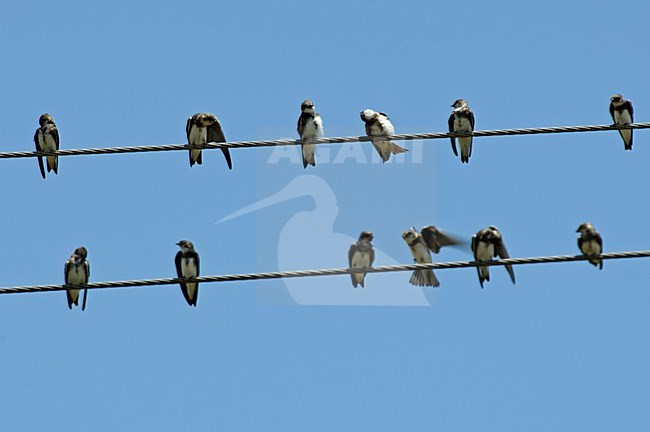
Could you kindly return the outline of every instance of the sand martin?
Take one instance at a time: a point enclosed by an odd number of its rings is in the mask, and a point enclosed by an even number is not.
[[[65,284],[71,286],[83,286],[88,284],[90,273],[90,263],[86,260],[87,256],[87,249],[84,247],[77,247],[70,258],[65,262],[64,273]],[[72,305],[78,306],[79,293],[80,289],[72,289],[68,288],[66,291],[68,304],[69,308],[72,309]],[[84,297],[82,306],[82,310],[85,310],[87,291],[87,287],[84,291]]]
[[[349,260],[349,268],[371,268],[375,258],[375,252],[371,242],[373,239],[373,233],[364,230],[360,235],[358,241],[350,246],[348,256]],[[364,288],[364,280],[367,273],[351,273],[352,284],[355,288],[359,285]]]
[[[497,256],[501,259],[508,259],[509,255],[505,246],[502,235],[496,227],[491,226],[477,232],[472,238],[471,246],[474,256],[476,262],[487,262],[492,261],[492,258]],[[489,266],[478,266],[477,270],[481,288],[483,288],[483,283],[490,280]],[[513,284],[515,284],[515,277],[512,265],[505,265]]]
[[[186,240],[182,240],[176,244],[182,249],[176,254],[175,260],[175,264],[178,278],[194,279],[200,276],[200,262],[198,253],[196,251],[192,242]],[[180,284],[183,295],[190,306],[196,306],[198,295],[198,282],[180,282]]]
[[[301,105],[301,110],[302,112],[298,120],[297,126],[297,130],[303,143],[301,145],[302,149],[303,167],[305,168],[309,165],[316,166],[315,157],[316,144],[308,143],[311,139],[324,137],[324,132],[323,123],[319,114],[315,112],[314,103],[310,100],[304,100]]]
[[[34,136],[36,151],[48,153],[59,150],[59,134],[53,118],[50,114],[45,113],[40,116],[39,121],[39,128],[36,129]],[[52,171],[56,174],[58,174],[58,156],[54,155],[50,156],[46,156],[47,170],[48,172]],[[42,156],[37,157],[41,174],[44,179],[46,178],[45,170],[43,163]]]
[[[634,114],[632,105],[630,101],[625,99],[619,94],[614,94],[610,99],[610,104],[609,108],[610,114],[615,125],[627,125],[634,122],[633,116]],[[633,129],[620,129],[619,132],[624,142],[625,150],[632,150],[633,140]]]
[[[464,99],[458,99],[451,105],[454,109],[451,114],[448,120],[449,132],[467,133],[475,131],[474,130],[475,121],[473,113]],[[473,136],[467,137],[458,137],[461,150],[461,163],[468,163],[472,152],[472,148]],[[455,137],[450,137],[451,141],[452,149],[455,155],[458,156]]]
[[[578,240],[578,247],[583,254],[588,257],[588,261],[595,266],[598,266],[601,270],[603,267],[603,263],[600,255],[602,252],[602,238],[600,234],[588,221],[579,226],[576,232],[580,233]]]
[[[226,141],[220,122],[213,114],[207,113],[197,113],[187,119],[186,130],[187,139],[189,145],[199,145],[209,143],[220,143]],[[195,163],[202,164],[202,149],[192,149],[189,151],[190,161],[190,166],[193,166]],[[232,170],[232,163],[230,154],[228,148],[221,148],[229,168]]]
[[[409,247],[414,258],[414,262],[421,263],[432,263],[430,248],[422,234],[417,232],[412,226],[409,230],[403,232],[402,237]],[[429,286],[438,287],[440,284],[432,269],[423,269],[421,270],[415,270],[410,279],[410,283],[417,286]]]
[[[385,113],[379,113],[370,109],[366,109],[359,114],[365,125],[366,136],[376,137],[387,136],[395,134],[394,127]],[[371,142],[381,157],[384,163],[389,160],[391,154],[399,154],[408,151],[408,150],[394,143],[389,139],[374,138]]]

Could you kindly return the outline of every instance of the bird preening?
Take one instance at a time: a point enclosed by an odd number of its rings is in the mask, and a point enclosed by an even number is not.
[[[53,153],[59,150],[59,133],[53,118],[49,113],[43,113],[39,119],[39,126],[36,130],[34,136],[34,140],[37,152],[48,153]],[[47,168],[47,172],[54,171],[55,174],[58,174],[58,156],[55,154],[45,155]],[[45,167],[43,161],[43,156],[39,155],[37,158],[41,175],[45,180],[46,176]]]
[[[510,258],[501,234],[499,230],[494,225],[478,231],[472,238],[471,247],[475,261],[480,262],[491,262],[495,256],[501,259],[506,259]],[[490,281],[490,277],[489,266],[477,266],[477,271],[481,288],[484,288],[484,281]],[[513,284],[515,284],[515,275],[512,265],[506,263],[505,267]]]
[[[186,125],[186,132],[188,145],[192,146],[199,145],[203,145],[209,143],[225,143],[226,139],[219,121],[216,116],[210,113],[197,113],[188,118]],[[190,166],[197,164],[202,165],[202,149],[189,149],[189,154]],[[232,162],[228,147],[221,147],[229,169],[232,170]]]
[[[575,232],[579,233],[578,240],[578,247],[583,254],[588,257],[588,261],[595,266],[599,267],[602,271],[603,266],[603,262],[600,256],[602,252],[602,244],[603,246],[602,238],[599,232],[594,228],[592,224],[588,222],[583,222]]]
[[[72,305],[78,306],[80,289],[70,287],[82,287],[88,284],[90,273],[90,264],[87,260],[87,249],[82,246],[75,249],[70,258],[66,261],[64,269],[64,277],[66,288],[67,300],[69,309],[72,309]],[[85,310],[87,294],[87,288],[84,288],[84,297],[82,305],[82,311]]]
[[[381,138],[395,134],[395,129],[389,118],[385,113],[375,111],[370,109],[366,109],[360,113],[360,119],[364,122],[365,126],[366,135],[374,138],[370,140],[384,163],[388,161],[391,155],[407,152],[408,150],[396,144],[388,138]]]

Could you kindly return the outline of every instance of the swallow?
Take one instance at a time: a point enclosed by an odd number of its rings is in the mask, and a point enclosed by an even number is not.
[[[600,234],[588,221],[579,226],[576,232],[581,233],[578,237],[578,247],[583,254],[588,257],[588,261],[595,266],[599,267],[602,271],[603,266],[603,262],[599,255],[602,253],[602,238]]]
[[[402,237],[409,247],[416,263],[430,263],[432,262],[430,250],[431,248],[427,243],[423,234],[419,233],[412,227],[408,230],[403,232]],[[440,283],[431,269],[424,269],[420,270],[415,270],[412,275],[409,282],[413,285],[420,286],[428,286],[439,287]]]
[[[226,141],[221,125],[217,117],[209,113],[197,113],[188,118],[186,125],[186,134],[189,145],[200,145],[208,143],[221,143]],[[190,167],[196,163],[202,165],[202,149],[189,149]],[[232,170],[232,163],[230,154],[228,148],[221,148],[227,163],[230,170]]]
[[[196,279],[200,274],[200,260],[192,242],[186,240],[182,240],[176,244],[182,249],[176,254],[175,260],[175,264],[178,278],[189,279]],[[198,282],[180,282],[180,285],[183,295],[190,306],[196,306],[198,295]]]
[[[454,108],[448,120],[449,132],[452,133],[469,133],[474,131],[475,121],[474,115],[467,103],[465,99],[458,99],[450,106]],[[473,139],[472,135],[467,137],[458,137],[461,150],[461,163],[468,163],[472,152],[472,145]],[[456,137],[450,137],[453,152],[457,157]]]
[[[505,246],[502,235],[496,227],[491,226],[477,232],[472,238],[471,246],[474,256],[476,262],[491,262],[492,258],[497,256],[501,259],[508,259],[509,255]],[[483,289],[483,283],[490,280],[489,266],[478,266],[477,270],[480,284]],[[513,284],[515,284],[515,277],[512,265],[507,264],[505,267],[509,274]]]
[[[614,94],[610,99],[610,104],[609,109],[614,125],[628,125],[634,122],[633,116],[634,114],[631,101],[625,99],[619,94]],[[632,150],[633,140],[633,129],[618,129],[619,132],[624,142],[625,150]]]
[[[53,118],[49,113],[43,113],[39,119],[39,128],[36,129],[34,136],[34,140],[37,152],[52,153],[59,150],[59,133]],[[54,154],[46,156],[47,170],[49,172],[53,170],[55,174],[58,174],[58,156]],[[37,157],[41,174],[44,180],[46,177],[45,168],[43,162],[42,156]]]
[[[314,111],[314,103],[310,100],[304,100],[301,105],[301,114],[298,120],[297,126],[297,130],[301,140],[303,142],[301,145],[302,149],[303,167],[305,168],[309,165],[316,166],[315,157],[316,144],[308,143],[311,139],[324,137],[324,132],[323,123],[319,114]]]
[[[87,249],[83,246],[75,249],[71,256],[65,263],[64,272],[65,285],[70,286],[83,286],[88,284],[90,273],[90,263],[86,260],[87,256]],[[78,306],[79,295],[80,289],[75,289],[67,288],[66,291],[69,309],[72,309],[72,305]],[[82,311],[85,310],[87,294],[87,287],[84,291],[84,297],[82,307]]]
[[[358,241],[350,246],[348,256],[349,268],[371,268],[375,258],[375,252],[371,242],[374,238],[373,233],[364,230],[360,235]],[[363,289],[366,273],[351,273],[352,284],[356,288],[359,284]]]
[[[366,135],[372,137],[379,137],[393,135],[396,133],[393,125],[388,117],[385,113],[379,113],[370,109],[366,109],[360,113],[361,120],[365,123],[365,127]],[[370,140],[384,163],[389,160],[391,154],[399,154],[408,151],[408,150],[394,143],[389,139],[377,138]]]

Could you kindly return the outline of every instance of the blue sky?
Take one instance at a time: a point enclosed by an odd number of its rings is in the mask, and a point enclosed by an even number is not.
[[[5,430],[308,430],[312,431],[351,430],[645,430],[650,419],[647,260],[606,261],[602,272],[584,262],[516,267],[517,285],[513,286],[503,268],[492,268],[493,279],[481,291],[474,269],[436,272],[443,286],[433,291],[410,287],[407,273],[368,276],[365,290],[353,290],[347,277],[202,286],[197,309],[187,307],[177,286],[90,291],[87,311],[68,311],[64,292],[0,297],[0,405]],[[184,143],[186,117],[201,111],[216,113],[229,140],[293,138],[301,100],[313,99],[330,136],[364,134],[359,112],[367,107],[388,113],[398,133],[445,131],[452,101],[463,96],[474,110],[478,129],[611,123],[608,97],[619,92],[634,102],[637,121],[649,121],[644,107],[649,107],[646,2],[559,2],[327,2],[244,2],[233,4],[169,2],[42,2],[9,0],[0,3],[0,47],[3,59],[0,113],[0,151],[33,150],[32,138],[40,113],[51,112],[60,130],[62,148],[77,148]],[[617,132],[476,139],[471,162],[462,166],[445,140],[405,144],[411,150],[401,162],[373,163],[369,143],[360,149],[321,146],[316,167],[305,170],[283,149],[232,150],[234,169],[229,173],[220,151],[206,151],[203,165],[189,168],[187,152],[61,158],[59,175],[41,179],[34,159],[2,160],[2,286],[62,283],[64,262],[77,245],[88,247],[93,281],[171,277],[177,241],[190,238],[201,255],[203,275],[346,266],[348,244],[362,230],[374,231],[379,264],[412,262],[400,232],[432,223],[467,238],[492,223],[500,228],[512,257],[577,253],[576,226],[589,219],[602,234],[606,251],[648,249],[650,241],[643,226],[650,207],[642,189],[649,182],[647,132],[637,130],[633,152],[625,152]],[[281,192],[285,200],[226,221],[222,218]],[[466,250],[443,250],[437,261],[470,259]]]

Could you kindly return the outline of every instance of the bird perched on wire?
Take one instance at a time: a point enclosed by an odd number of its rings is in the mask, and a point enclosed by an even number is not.
[[[39,126],[36,130],[34,136],[36,151],[47,153],[53,153],[59,149],[59,133],[53,118],[49,113],[43,113],[39,119]],[[54,171],[55,174],[58,174],[58,157],[56,154],[46,155],[47,172]],[[46,178],[45,169],[42,156],[37,157],[41,174],[44,179]]]
[[[310,100],[304,100],[301,105],[301,114],[298,120],[297,129],[302,142],[301,146],[302,150],[303,167],[305,168],[309,165],[316,166],[315,157],[316,144],[312,143],[309,143],[310,140],[323,137],[324,133],[323,123],[319,114],[315,112],[314,103]]]
[[[75,249],[70,258],[66,261],[64,269],[64,275],[65,285],[70,286],[78,286],[82,287],[88,284],[90,273],[90,265],[86,258],[87,258],[87,249],[83,246]],[[78,306],[78,302],[80,290],[67,287],[66,292],[69,309],[72,309],[72,305]],[[82,305],[82,311],[85,310],[87,294],[87,287],[84,290],[84,297]]]
[[[432,263],[431,252],[438,253],[442,247],[460,244],[461,242],[452,236],[444,233],[434,226],[425,226],[419,234],[413,226],[408,230],[403,232],[402,237],[409,247],[416,263]],[[410,283],[417,286],[429,286],[438,287],[440,284],[432,269],[414,270],[410,279]]]
[[[198,252],[195,250],[192,242],[186,240],[182,240],[177,243],[181,250],[176,255],[175,260],[175,264],[178,278],[187,279],[194,279],[200,276],[200,261]],[[196,306],[198,298],[198,290],[199,286],[198,282],[179,282],[183,295],[190,306]]]
[[[579,226],[576,232],[581,233],[578,237],[578,247],[583,254],[588,257],[588,261],[595,266],[599,267],[602,271],[603,266],[603,262],[600,256],[602,252],[602,238],[600,234],[588,221]]]
[[[375,252],[372,243],[371,243],[374,237],[373,233],[366,231],[361,232],[357,242],[352,244],[349,249],[348,256],[349,268],[353,269],[360,268],[371,268],[375,258]],[[360,273],[351,273],[351,277],[352,283],[355,288],[359,285],[364,288],[365,273],[358,272]]]
[[[614,94],[610,99],[610,104],[609,109],[614,125],[628,125],[634,122],[633,116],[634,114],[632,105],[630,101],[625,99],[619,94]],[[625,150],[632,150],[633,140],[633,129],[619,129],[618,131],[624,142]]]
[[[471,247],[474,255],[475,261],[480,262],[490,262],[493,258],[498,256],[501,259],[508,259],[509,255],[504,243],[503,238],[499,230],[494,225],[490,227],[480,230],[472,237]],[[478,266],[477,270],[480,284],[483,289],[483,283],[490,280],[489,266]],[[515,284],[515,274],[512,265],[507,264],[505,267],[509,274],[513,284]]]
[[[378,137],[394,135],[395,129],[388,116],[384,113],[374,111],[370,109],[366,109],[360,113],[360,118],[365,124],[366,135],[372,137]],[[398,154],[406,152],[408,150],[396,144],[389,139],[381,138],[375,138],[370,140],[384,163],[389,160],[391,154]]]
[[[216,116],[210,113],[197,113],[188,118],[186,125],[186,134],[189,145],[200,145],[208,143],[221,143],[226,141],[221,125]],[[196,163],[202,165],[202,149],[189,149],[190,163],[190,167]],[[232,170],[232,163],[229,149],[222,147],[221,149],[223,153],[230,170]]]
[[[457,99],[451,106],[454,108],[448,120],[449,132],[454,133],[469,133],[474,131],[475,121],[474,115],[467,103],[465,99]],[[473,139],[472,135],[467,137],[458,137],[458,141],[460,145],[461,153],[461,163],[468,163],[472,152],[472,145]],[[456,137],[450,137],[453,152],[458,157],[458,153],[456,145]]]

